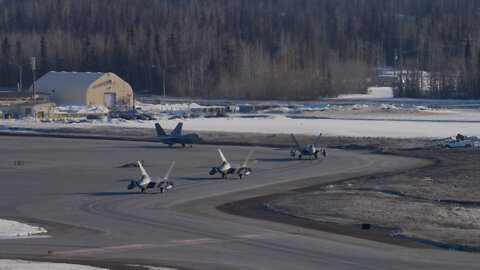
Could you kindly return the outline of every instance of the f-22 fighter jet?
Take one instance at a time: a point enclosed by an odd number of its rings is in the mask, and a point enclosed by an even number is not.
[[[324,157],[328,156],[325,149],[320,150],[315,148],[317,145],[322,135],[322,133],[320,133],[317,138],[313,144],[309,144],[306,146],[299,146],[299,145],[294,135],[292,133],[291,135],[296,147],[291,149],[291,151],[290,155],[295,158],[295,154],[297,150],[299,153],[298,158],[302,160],[302,156],[310,156],[310,160],[313,155],[315,159],[318,159],[318,155],[321,151],[321,153]]]
[[[142,193],[146,193],[148,189],[155,188],[159,189],[161,193],[167,190],[173,189],[174,185],[173,182],[167,181],[170,173],[175,163],[175,161],[172,162],[169,168],[162,179],[162,177],[155,177],[153,178],[148,175],[141,162],[137,160],[137,162],[142,173],[142,175],[139,179],[135,181],[131,181],[127,188],[130,190],[136,187],[140,188]]]
[[[158,138],[162,143],[167,144],[171,147],[175,144],[181,144],[183,148],[186,144],[190,144],[191,148],[193,143],[201,143],[204,141],[195,133],[187,134],[183,135],[181,134],[182,130],[183,124],[182,122],[179,122],[175,128],[171,133],[170,135],[167,135],[160,125],[159,123],[155,123],[156,130]]]
[[[248,176],[252,174],[252,168],[248,167],[247,168],[247,163],[253,151],[253,149],[251,150],[247,156],[242,164],[231,164],[225,157],[220,149],[218,149],[218,151],[222,160],[222,164],[218,166],[211,167],[210,173],[208,174],[213,175],[217,173],[221,173],[222,179],[226,179],[228,174],[237,174],[241,179],[246,176]]]

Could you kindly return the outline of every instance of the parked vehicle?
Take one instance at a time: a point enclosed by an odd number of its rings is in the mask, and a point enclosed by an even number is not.
[[[94,114],[88,114],[86,118],[87,119],[91,120],[95,120],[102,119],[102,117],[98,115]]]
[[[474,146],[474,142],[469,140],[462,140],[464,141],[456,140],[450,140],[441,143],[442,148],[450,148],[467,147],[472,147]]]

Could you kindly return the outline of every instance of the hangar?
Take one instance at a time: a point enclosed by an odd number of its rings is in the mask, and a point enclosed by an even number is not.
[[[133,105],[133,91],[129,84],[113,73],[72,72],[60,72],[50,71],[35,82],[35,92],[49,95],[51,100],[58,104],[65,104],[104,105],[109,108],[127,107]]]

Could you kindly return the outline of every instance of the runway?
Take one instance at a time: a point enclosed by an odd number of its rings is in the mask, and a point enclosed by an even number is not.
[[[322,232],[305,230],[301,232],[292,226],[228,215],[214,209],[215,204],[292,187],[299,182],[320,184],[357,176],[383,172],[407,170],[423,164],[420,160],[387,155],[373,155],[344,151],[328,151],[328,157],[317,160],[295,160],[289,156],[289,151],[277,151],[267,148],[255,147],[252,157],[255,168],[253,175],[241,180],[231,174],[227,180],[222,180],[219,175],[210,176],[207,169],[198,167],[221,164],[216,146],[195,146],[191,148],[167,148],[160,143],[25,137],[0,137],[0,184],[0,217],[31,221],[46,228],[52,237],[28,239],[0,240],[0,257],[47,260],[78,261],[93,264],[104,261],[175,267],[182,269],[466,269],[478,269],[479,254],[433,249],[414,249]],[[146,194],[140,194],[138,189],[130,191],[126,188],[130,179],[139,178],[139,168],[118,168],[138,160],[145,160],[148,165],[146,169],[150,176],[162,176],[173,159],[176,164],[170,176],[176,188],[163,194],[151,190]],[[221,146],[222,150],[230,162],[241,162],[249,151],[249,147]],[[23,166],[14,166],[14,161],[23,161]]]

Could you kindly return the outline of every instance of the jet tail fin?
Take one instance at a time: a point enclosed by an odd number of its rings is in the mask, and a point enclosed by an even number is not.
[[[173,135],[177,136],[181,135],[183,124],[182,122],[179,122],[175,128],[172,132],[171,135]]]
[[[223,162],[227,162],[227,160],[220,149],[218,149],[220,156]]]
[[[170,174],[172,169],[175,164],[175,161],[173,161],[170,166],[166,173],[165,174],[163,178],[165,180],[167,180]]]
[[[142,175],[147,175],[148,177],[148,175],[141,162],[139,161],[137,161],[137,162],[142,173]]]
[[[161,127],[159,123],[155,123],[156,130],[157,136],[161,137],[166,136],[167,136],[165,132],[162,127]]]
[[[252,148],[242,164],[242,167],[245,167],[247,164],[250,158],[253,151],[253,150]]]
[[[299,148],[299,145],[294,135],[293,134],[292,132],[291,136],[294,142],[296,147]]]
[[[316,146],[320,140],[320,138],[322,135],[322,133],[320,133],[314,143],[313,146],[316,147]]]

